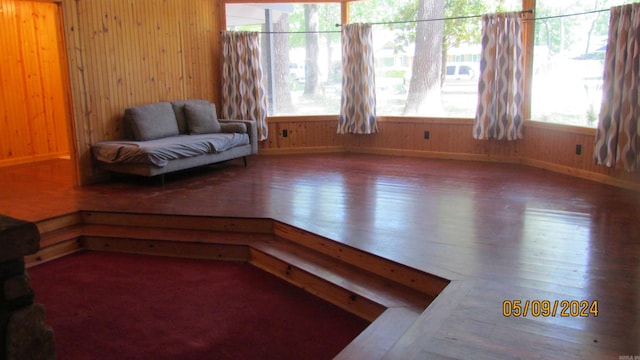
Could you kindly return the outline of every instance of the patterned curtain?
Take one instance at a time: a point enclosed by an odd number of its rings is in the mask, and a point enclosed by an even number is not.
[[[375,110],[376,105],[372,29],[370,24],[348,24],[342,26],[342,60],[343,70],[341,104],[338,127],[338,134],[352,133],[361,134],[369,134],[378,132]]]
[[[268,135],[268,129],[266,121],[267,113],[266,97],[262,82],[262,70],[260,60],[260,53],[259,34],[255,32],[226,32],[222,33],[223,56],[222,117],[228,119],[255,120],[257,125],[259,141],[264,141]]]
[[[522,16],[519,12],[484,15],[482,19],[482,50],[481,57],[477,112],[473,127],[473,138],[484,140],[492,138],[500,140],[515,140],[523,138],[522,131],[524,118],[523,113],[524,72],[522,34]]]
[[[605,59],[605,66],[603,78],[603,96],[596,135],[594,157],[597,164],[613,167],[620,157],[626,171],[631,172],[638,170],[640,139],[638,134],[640,117],[638,92],[640,55],[640,4],[636,3],[611,8],[610,15],[609,34]]]

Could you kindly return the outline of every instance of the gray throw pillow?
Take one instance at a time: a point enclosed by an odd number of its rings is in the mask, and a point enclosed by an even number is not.
[[[176,101],[171,102],[177,122],[180,134],[188,134],[188,127],[186,117],[184,113],[184,106],[188,103],[192,103],[209,104],[209,100],[197,99],[190,99],[186,100]]]
[[[129,123],[129,126],[135,140],[140,141],[150,140],[178,135],[179,131],[174,113],[170,103],[166,102],[160,102],[151,104],[132,107],[125,110],[125,117]]]
[[[217,133],[221,131],[221,126],[217,119],[214,104],[186,103],[184,107],[185,114],[190,135],[191,134],[200,134]]]

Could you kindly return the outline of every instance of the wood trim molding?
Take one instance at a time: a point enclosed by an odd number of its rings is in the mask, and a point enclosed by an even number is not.
[[[408,150],[388,148],[356,147],[348,147],[348,152],[368,154],[403,156],[407,156],[437,159],[473,161],[512,163],[516,164],[521,163],[521,159],[513,157],[498,157],[486,154],[475,154],[446,152],[428,151],[414,150]]]

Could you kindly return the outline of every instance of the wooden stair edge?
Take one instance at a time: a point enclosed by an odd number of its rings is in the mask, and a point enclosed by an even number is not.
[[[421,312],[417,312],[411,309],[400,307],[389,308],[385,311],[334,357],[334,360],[351,359],[381,359],[412,326],[420,316]]]
[[[274,220],[274,236],[284,239],[332,257],[353,263],[360,269],[365,270],[435,297],[449,284],[450,280],[443,277],[419,270],[367,252],[354,248],[347,244],[341,243],[282,222]]]
[[[146,255],[162,256],[219,261],[242,261],[247,262],[249,259],[249,246],[243,243],[237,244],[223,244],[207,242],[199,242],[167,240],[161,240],[134,238],[84,235],[80,240],[80,245],[83,249],[93,251],[102,251]]]
[[[77,239],[69,239],[69,240],[57,243],[41,249],[35,253],[24,257],[25,267],[28,268],[50,261],[84,250],[79,243]]]
[[[165,229],[215,231],[232,233],[237,232],[244,233],[273,234],[273,220],[266,218],[232,217],[193,215],[184,215],[153,213],[136,213],[105,211],[98,211],[82,210],[79,212],[83,224],[90,225],[112,225],[116,226],[124,224],[131,226],[159,228]]]
[[[123,239],[184,242],[236,245],[250,245],[255,242],[268,240],[273,237],[269,234],[256,233],[250,232],[246,233],[240,232],[230,232],[214,230],[188,229],[173,229],[124,225],[95,224],[83,225],[83,237],[90,237],[123,238]]]
[[[69,213],[53,217],[40,220],[35,222],[40,234],[44,234],[63,229],[71,226],[78,225],[82,225],[82,219],[79,211]]]
[[[65,227],[54,229],[44,232],[40,232],[40,250],[56,244],[67,241],[71,240],[75,240],[82,236],[83,230],[82,225],[78,224],[74,224]]]
[[[288,264],[301,270],[305,271],[346,290],[377,302],[387,308],[403,306],[409,307],[426,308],[433,298],[429,295],[414,289],[362,269],[341,260],[288,241],[277,238],[273,241],[256,243],[253,248],[269,255],[275,257]]]
[[[83,227],[79,220],[78,214],[68,214],[58,217],[45,220],[36,224],[40,233],[39,248],[37,252],[24,257],[25,265],[27,268],[66,256],[75,252],[82,250],[79,241],[83,231]]]
[[[365,320],[371,322],[386,310],[386,307],[378,302],[347,290],[328,281],[312,273],[307,272],[291,265],[279,259],[261,251],[255,248],[250,248],[250,254],[248,262],[252,265],[289,283],[299,288]]]

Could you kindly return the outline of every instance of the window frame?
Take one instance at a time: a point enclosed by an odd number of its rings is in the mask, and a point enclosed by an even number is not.
[[[522,8],[524,12],[523,32],[524,64],[525,74],[524,78],[525,86],[524,111],[525,124],[530,123],[544,124],[545,127],[574,128],[580,131],[593,131],[593,129],[585,126],[539,121],[531,118],[531,97],[533,69],[533,58],[535,27],[535,19],[536,0],[522,0]],[[349,5],[353,2],[358,2],[363,0],[283,0],[276,1],[259,0],[253,0],[251,3],[339,3],[341,8],[341,23],[349,23]],[[469,120],[469,118],[443,117],[431,116],[406,116],[398,115],[390,116],[381,116],[382,121],[404,120],[413,122],[422,119],[427,122],[450,123],[460,124],[460,120]],[[226,30],[226,4],[240,4],[248,2],[241,0],[223,0],[221,3],[221,30]],[[310,116],[302,115],[297,116],[287,115],[277,116],[270,115],[269,118],[298,119],[302,121],[308,118],[315,119],[314,122],[319,118],[331,117],[332,114],[314,115]],[[534,10],[531,12],[526,12],[528,10]]]

